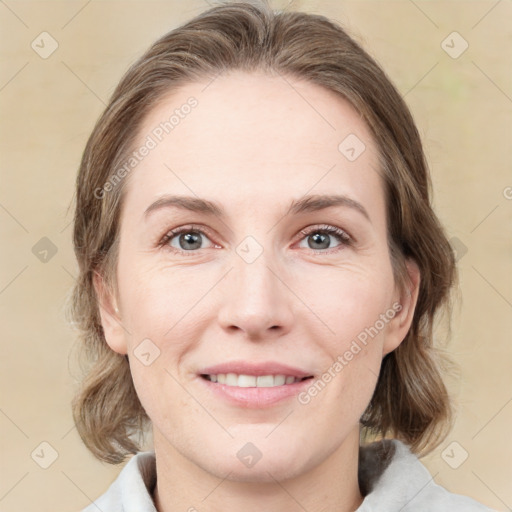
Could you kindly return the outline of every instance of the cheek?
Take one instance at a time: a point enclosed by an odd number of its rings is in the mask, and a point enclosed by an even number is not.
[[[198,295],[203,288],[197,272],[193,275],[189,272],[184,272],[179,269],[161,269],[155,265],[146,265],[136,262],[130,266],[129,272],[127,262],[123,268],[120,264],[120,273],[123,277],[120,281],[120,294],[122,298],[123,311],[125,312],[127,330],[135,336],[152,336],[159,340],[166,335],[171,336],[173,329],[183,322],[198,300]],[[134,338],[131,342],[137,342]]]
[[[151,418],[175,418],[178,413],[189,410],[193,403],[188,403],[179,382],[184,382],[188,379],[186,361],[187,354],[194,350],[202,339],[201,334],[205,327],[206,316],[204,306],[199,300],[212,286],[216,278],[210,270],[204,280],[198,277],[197,269],[186,272],[175,269],[162,269],[155,266],[147,267],[132,265],[132,271],[123,282],[124,289],[119,291],[123,299],[123,312],[126,316],[127,346],[134,385],[141,402]],[[166,400],[170,395],[173,400]]]
[[[329,278],[321,290],[309,283],[303,289],[303,297],[307,297],[308,304],[321,320],[316,324],[322,326],[309,333],[310,337],[317,340],[320,350],[327,354],[326,365],[320,378],[318,389],[328,388],[325,398],[339,405],[335,408],[341,415],[350,414],[362,414],[373,393],[382,361],[382,348],[387,326],[394,313],[392,306],[394,281],[391,267],[375,265],[373,271],[352,268],[335,271],[328,269]]]
[[[391,306],[394,288],[394,282],[391,266],[383,263],[376,262],[372,265],[361,266],[353,264],[338,268],[328,267],[320,267],[314,271],[304,275],[310,275],[307,280],[296,275],[295,279],[297,294],[304,303],[319,319],[326,329],[337,348],[343,349],[346,342],[356,337],[367,328],[371,327]]]
[[[346,262],[338,267],[331,265],[314,265],[310,262],[300,262],[283,270],[282,280],[286,283],[292,283],[290,290],[283,289],[282,300],[287,301],[294,314],[294,322],[298,328],[302,327],[313,336],[333,344],[329,352],[344,351],[344,345],[373,324],[390,307],[393,289],[393,279],[391,266],[386,264],[386,258],[380,258],[369,263]],[[176,268],[145,264],[136,261],[131,265],[120,265],[120,292],[126,329],[131,335],[132,349],[146,337],[150,338],[158,345],[163,345],[164,340],[173,340],[172,347],[166,346],[166,353],[170,350],[176,354],[202,327],[215,321],[216,310],[230,298],[225,283],[218,283],[225,269],[208,266],[196,266]]]

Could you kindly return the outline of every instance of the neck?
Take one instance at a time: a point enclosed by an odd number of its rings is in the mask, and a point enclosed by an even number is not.
[[[268,471],[256,481],[237,481],[235,473],[231,472],[223,477],[214,475],[182,455],[173,448],[171,444],[155,432],[154,437],[157,471],[157,483],[154,493],[154,501],[158,512],[175,512],[179,510],[193,512],[225,512],[241,510],[245,512],[305,512],[354,512],[363,501],[358,482],[359,428],[355,428],[347,437],[337,450],[321,461],[293,477],[280,480],[275,478]]]

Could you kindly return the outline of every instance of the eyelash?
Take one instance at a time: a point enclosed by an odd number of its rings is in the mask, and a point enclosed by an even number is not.
[[[324,224],[301,230],[300,233],[305,237],[315,233],[319,233],[335,235],[340,243],[337,247],[319,250],[307,249],[315,254],[328,254],[336,252],[342,248],[353,244],[353,239],[343,230],[334,226]],[[193,225],[187,225],[171,230],[165,234],[158,244],[158,247],[170,250],[172,252],[186,254],[188,257],[196,254],[197,250],[186,251],[172,247],[168,243],[175,237],[183,233],[188,233],[192,232],[201,234],[211,238],[212,234],[205,228]]]

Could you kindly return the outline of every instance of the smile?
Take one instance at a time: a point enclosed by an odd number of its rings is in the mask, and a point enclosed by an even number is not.
[[[292,376],[288,376],[280,374],[276,375],[258,375],[260,376],[230,373],[225,374],[219,373],[221,374],[203,374],[201,377],[214,383],[223,384],[227,386],[247,388],[248,387],[256,387],[260,388],[267,387],[274,387],[288,385],[312,378],[311,376],[300,378]]]

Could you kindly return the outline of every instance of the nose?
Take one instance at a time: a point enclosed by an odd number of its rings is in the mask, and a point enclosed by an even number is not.
[[[290,289],[286,278],[276,265],[269,262],[264,253],[255,261],[249,264],[241,258],[235,257],[234,267],[225,278],[223,293],[224,300],[218,315],[220,326],[227,331],[242,331],[246,337],[254,340],[279,337],[290,331],[293,321],[292,300],[294,296]]]

